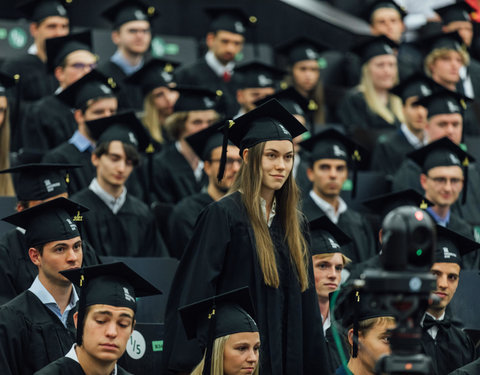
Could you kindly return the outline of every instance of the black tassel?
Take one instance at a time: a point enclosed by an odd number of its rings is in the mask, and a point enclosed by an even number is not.
[[[223,135],[222,151],[221,156],[218,174],[217,177],[219,183],[223,178],[225,170],[226,163],[226,159],[228,143],[228,136],[230,127],[234,125],[235,122],[232,120],[228,120],[228,123],[227,123],[222,127]]]
[[[211,371],[211,363],[213,350],[214,340],[214,334],[216,327],[216,306],[214,305],[211,312],[208,317],[210,321],[208,332],[206,352],[205,355],[204,367],[202,375],[210,375]]]
[[[359,320],[360,298],[359,293],[360,292],[356,291],[354,303],[354,307],[353,328],[353,332],[352,353],[352,358],[356,358],[358,354],[358,342]]]

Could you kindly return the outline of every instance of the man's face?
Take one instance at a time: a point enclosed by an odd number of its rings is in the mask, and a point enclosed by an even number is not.
[[[114,96],[109,98],[102,98],[95,100],[88,104],[83,116],[84,116],[84,121],[91,121],[106,117],[109,117],[116,114],[118,106],[118,100]]]
[[[84,322],[83,341],[81,347],[84,352],[96,362],[107,363],[111,363],[116,361],[124,354],[128,340],[133,331],[135,321],[134,318],[134,313],[131,308],[97,304],[91,306]]]
[[[201,110],[197,111],[189,111],[187,119],[185,122],[185,128],[180,138],[182,139],[198,132],[206,128],[211,125],[215,121],[216,117],[216,112],[213,110]]]
[[[167,117],[173,113],[174,106],[179,96],[179,91],[175,90],[172,90],[167,87],[157,87],[152,92],[152,96],[153,104],[156,109],[161,117]]]
[[[451,141],[458,145],[461,143],[463,128],[463,119],[461,114],[457,113],[453,113],[449,114],[440,114],[432,116],[427,122],[425,129],[428,141],[432,142],[444,137],[448,137]]]
[[[85,50],[77,50],[72,52],[66,57],[64,67],[60,66],[55,69],[55,75],[61,87],[65,88],[78,80],[95,68],[97,63],[97,59],[95,55],[89,51]]]
[[[216,189],[226,193],[233,183],[242,163],[242,160],[239,154],[239,148],[233,145],[227,145],[227,158],[224,175],[222,181],[219,183],[217,177],[220,163],[222,147],[217,147],[211,151],[210,160],[205,161],[204,169],[209,178],[210,183],[215,185]]]
[[[431,314],[434,315],[441,315],[453,297],[458,286],[460,269],[459,265],[455,263],[434,263],[431,269],[432,274],[437,277],[436,288],[434,292],[435,295],[440,298],[440,303],[437,305],[431,305],[428,309],[429,313],[431,311],[438,314]]]
[[[391,354],[390,341],[391,333],[388,331],[395,328],[395,323],[392,321],[386,321],[384,322],[378,322],[364,335],[360,332],[359,339],[359,344],[358,359],[368,371],[367,373],[374,373],[375,364],[381,356]]]
[[[318,82],[320,77],[320,69],[317,60],[303,60],[295,63],[292,68],[292,75],[295,87],[302,92],[308,92],[314,89]]]
[[[449,50],[437,58],[430,64],[429,69],[433,80],[438,83],[445,86],[454,85],[458,83],[460,79],[460,75],[459,73],[460,69],[463,65],[463,61],[462,57],[459,52],[453,50]]]
[[[254,102],[261,99],[265,98],[267,96],[274,94],[275,91],[273,87],[261,87],[257,88],[249,88],[239,89],[237,92],[237,101],[245,112],[248,112],[255,108]]]
[[[313,184],[313,189],[315,193],[321,197],[334,198],[339,196],[342,187],[348,176],[348,170],[346,161],[338,159],[321,159],[316,161],[315,162],[312,168],[307,168],[307,175],[309,179]]]
[[[151,38],[151,31],[149,22],[144,20],[136,20],[127,22],[121,25],[119,29],[112,32],[112,40],[117,47],[128,56],[137,56],[145,54],[150,46]]]
[[[375,11],[372,16],[371,25],[371,30],[373,35],[384,35],[396,42],[399,43],[401,40],[402,35],[405,29],[405,26],[401,18],[400,14],[397,10],[390,8],[380,8]]]
[[[463,188],[463,170],[458,166],[441,166],[432,168],[428,171],[427,175],[423,174],[421,175],[420,180],[422,186],[425,191],[426,198],[432,201],[436,206],[443,207],[448,207],[457,201],[460,194]]]
[[[414,132],[422,131],[425,129],[427,122],[427,109],[423,106],[415,103],[418,98],[417,96],[406,98],[403,107],[403,111],[407,127]]]
[[[40,280],[51,285],[63,286],[64,287],[69,285],[72,283],[58,272],[81,267],[83,258],[82,245],[81,238],[78,236],[67,240],[53,241],[45,244],[41,255],[37,249],[33,248],[29,248],[29,255],[31,260],[38,268]]]
[[[225,65],[230,62],[234,60],[237,54],[243,49],[244,39],[242,35],[223,30],[221,30],[214,33],[209,33],[206,40],[209,50],[212,51],[215,56],[221,63]]]
[[[454,21],[443,27],[444,32],[452,32],[457,31],[460,36],[467,47],[470,47],[472,42],[473,36],[473,27],[471,22],[467,21]]]
[[[35,41],[35,43],[39,49],[44,50],[45,48],[45,40],[50,38],[66,36],[69,32],[69,19],[64,17],[56,16],[51,16],[46,18],[40,22],[35,22],[30,24],[30,32]]]
[[[97,168],[97,178],[102,186],[103,185],[109,186],[115,189],[123,186],[133,170],[133,165],[132,161],[128,159],[124,150],[123,143],[120,141],[110,141],[108,152],[103,154],[99,157],[92,153],[92,164]]]
[[[334,292],[339,286],[341,279],[341,273],[344,267],[343,259],[341,253],[333,253],[330,257],[314,256],[312,258],[316,291],[318,297],[328,298],[330,293]]]

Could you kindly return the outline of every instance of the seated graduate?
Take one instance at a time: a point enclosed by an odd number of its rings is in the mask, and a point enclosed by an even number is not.
[[[223,123],[217,123],[205,129],[186,138],[186,141],[204,163],[204,170],[208,177],[209,181],[208,186],[198,193],[187,197],[181,200],[174,208],[169,218],[168,242],[171,255],[180,259],[186,246],[192,235],[195,223],[201,211],[209,204],[222,198],[228,191],[233,184],[242,162],[238,147],[230,143],[227,146],[227,157],[225,167],[225,172],[222,180],[218,182],[218,174],[220,165],[223,141],[223,134],[219,130],[219,126]]]
[[[16,211],[20,212],[47,201],[62,197],[67,198],[69,189],[66,180],[70,180],[69,173],[79,166],[70,164],[57,164],[36,163],[20,165],[0,172],[1,173],[13,173],[16,187],[17,201]],[[0,305],[7,302],[29,288],[38,274],[38,270],[30,258],[24,229],[17,227],[0,235]],[[83,253],[84,265],[98,264],[98,259],[93,248],[84,242]]]
[[[87,209],[65,198],[57,198],[2,219],[26,230],[26,243],[30,259],[38,269],[38,274],[30,288],[0,307],[0,366],[2,374],[8,375],[31,374],[66,354],[75,340],[75,328],[73,322],[73,315],[76,310],[78,296],[70,281],[58,272],[81,267],[83,258],[82,241],[76,222]]]
[[[329,355],[330,364],[332,373],[341,365],[341,361],[333,337],[331,330],[330,301],[329,297],[331,293],[338,289],[341,283],[342,271],[345,265],[349,264],[351,261],[344,253],[344,245],[352,241],[350,238],[326,216],[322,216],[310,222],[310,228],[311,240],[310,249],[312,256],[312,261],[314,272],[316,291],[323,324],[323,329]],[[348,350],[344,342],[344,351]]]
[[[140,297],[149,296],[162,293],[158,289],[122,262],[117,262],[61,272],[67,279],[80,288],[80,293],[78,310],[73,317],[77,330],[76,341],[65,356],[56,360],[34,374],[39,375],[83,375],[88,374],[115,375],[126,375],[131,374],[116,364],[117,360],[124,354],[127,344],[135,325],[135,316],[137,305],[136,299]]]
[[[195,375],[226,375],[243,374],[258,375],[259,371],[260,339],[259,330],[254,319],[255,313],[247,286],[245,287],[221,294],[183,307],[179,311],[188,339],[196,339],[204,354],[201,361],[190,374]]]
[[[73,195],[72,199],[93,209],[85,218],[83,235],[95,249],[98,255],[111,256],[166,256],[168,252],[163,240],[156,226],[155,219],[148,206],[128,192],[125,184],[134,169],[140,162],[139,150],[146,150],[151,141],[146,129],[132,111],[88,122],[89,128],[93,136],[97,140],[96,147],[91,156],[91,160],[96,169],[96,176],[91,182],[89,187]]]

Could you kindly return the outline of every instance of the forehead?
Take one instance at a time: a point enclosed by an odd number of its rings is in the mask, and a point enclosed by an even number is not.
[[[392,63],[396,63],[397,61],[397,59],[395,55],[385,54],[384,55],[380,55],[372,57],[369,61],[368,64],[375,64]]]
[[[460,270],[460,265],[459,265],[455,263],[442,263],[438,262],[440,263],[434,263],[431,268],[431,271],[435,271],[447,274],[455,273],[453,274],[459,274]]]
[[[142,20],[132,20],[121,25],[119,31],[121,32],[124,30],[138,29],[142,28],[143,29],[149,29],[150,27],[150,25],[148,21]]]
[[[118,140],[114,140],[110,142],[108,150],[108,153],[111,154],[125,155],[124,147],[122,142]]]
[[[134,317],[134,313],[132,309],[127,307],[119,307],[110,305],[102,304],[96,304],[90,306],[90,312],[91,314],[95,314],[108,313],[114,316],[127,315],[128,315],[133,318]]]
[[[69,23],[69,19],[65,17],[55,16],[50,16],[48,17],[47,17],[38,23],[36,24],[40,27],[42,26],[53,25],[57,25],[59,24],[64,25],[68,25]]]
[[[67,59],[71,62],[75,62],[86,63],[95,62],[96,58],[94,54],[89,51],[85,50],[76,50],[67,55],[66,58]]]
[[[215,116],[215,111],[211,109],[207,110],[190,111],[188,112],[188,116],[187,120],[202,119],[213,119]]]
[[[318,254],[313,256],[314,263],[320,261],[334,263],[332,264],[338,265],[342,264],[343,266],[343,258],[341,253],[330,253],[326,254]]]
[[[371,17],[372,23],[382,20],[387,19],[391,19],[395,18],[396,19],[401,20],[401,18],[400,13],[396,10],[392,8],[380,8],[376,10],[375,10],[372,15]]]
[[[269,141],[266,141],[264,150],[273,150],[284,153],[291,152],[293,152],[293,145],[291,141],[287,140],[273,140]]]
[[[99,98],[94,100],[88,105],[88,109],[96,109],[106,107],[117,106],[118,104],[118,99],[115,97],[106,97],[104,98]]]
[[[332,167],[342,167],[342,166],[346,167],[347,165],[346,161],[345,160],[337,159],[330,159],[324,158],[326,159],[320,159],[316,160],[315,164],[320,165],[326,165]]]
[[[435,124],[443,122],[462,122],[462,115],[458,113],[447,113],[443,114],[439,114],[435,115],[430,118],[429,123]]]
[[[431,178],[432,177],[455,177],[462,178],[463,176],[463,171],[461,167],[454,165],[450,166],[440,166],[432,168],[428,171]]]
[[[229,40],[238,42],[242,42],[244,41],[244,37],[242,35],[230,32],[231,31],[222,30],[220,30],[216,32],[215,37],[222,40]]]
[[[72,245],[80,241],[82,241],[81,240],[80,236],[79,236],[69,239],[56,241],[52,241],[45,244],[44,243],[44,247],[52,248],[59,244],[63,244]]]

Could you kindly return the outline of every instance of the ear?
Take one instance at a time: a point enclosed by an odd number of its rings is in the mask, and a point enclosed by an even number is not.
[[[378,236],[380,244],[382,244],[383,234],[383,228],[380,228],[379,233],[378,231]]]
[[[91,163],[96,167],[98,167],[99,163],[99,159],[96,154],[92,153],[91,156]]]
[[[248,163],[248,153],[249,149],[247,148],[248,149],[244,149],[242,153],[242,158],[244,162],[244,163]]]
[[[118,45],[120,42],[120,38],[119,31],[117,30],[113,30],[111,34],[111,38],[113,43],[118,46]]]
[[[74,112],[74,118],[77,124],[80,124],[84,122],[84,117],[82,111],[80,109],[76,109]]]
[[[243,90],[239,89],[236,92],[236,99],[239,104],[242,104],[244,99]]]
[[[78,312],[79,311],[75,312],[73,316],[73,320],[75,328],[77,328],[78,322]]]
[[[213,44],[215,38],[215,34],[213,32],[209,32],[206,37],[206,43],[208,48],[210,49]]]
[[[28,253],[31,261],[37,266],[39,266],[41,263],[41,255],[39,251],[35,248],[31,247],[30,249],[29,247]]]
[[[60,66],[57,66],[54,70],[54,75],[58,82],[61,82],[63,80],[64,76],[64,68]]]
[[[132,334],[134,329],[136,324],[136,320],[134,318],[132,326]]]
[[[314,173],[312,168],[310,167],[306,170],[307,176],[310,182],[313,182],[314,180]]]
[[[31,22],[29,25],[29,31],[32,37],[35,38],[37,34],[38,27],[36,22]]]
[[[210,176],[210,173],[212,169],[212,165],[210,161],[204,161],[204,170],[207,176]]]
[[[420,176],[420,183],[424,191],[426,191],[427,177],[423,172]]]
[[[353,328],[350,328],[348,331],[347,335],[348,341],[351,347],[352,346],[353,348]]]

